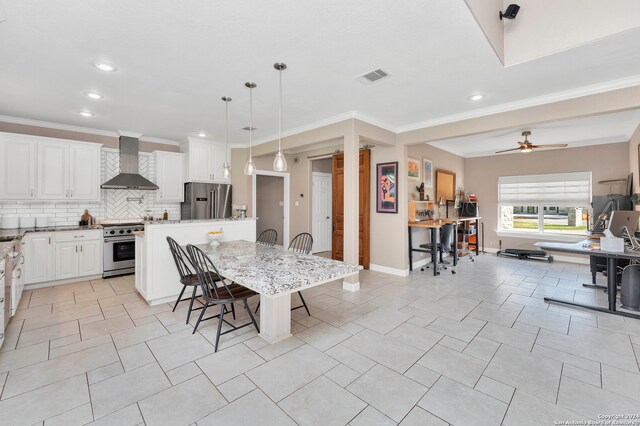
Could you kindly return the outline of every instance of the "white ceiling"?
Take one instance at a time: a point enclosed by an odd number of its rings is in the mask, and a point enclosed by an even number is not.
[[[591,85],[640,75],[640,30],[634,30],[523,64],[503,68],[463,0],[409,0],[391,3],[383,0],[276,0],[272,1],[156,0],[67,0],[60,2],[41,0],[2,0],[8,17],[0,26],[0,115],[107,130],[129,130],[164,139],[181,140],[202,130],[218,141],[224,139],[224,106],[219,97],[226,95],[234,99],[230,106],[231,142],[247,142],[248,135],[240,129],[248,124],[248,90],[242,84],[249,79],[259,84],[254,94],[255,139],[270,137],[277,132],[277,74],[272,63],[283,60],[289,67],[283,76],[285,88],[284,130],[290,130],[354,111],[392,129],[406,129],[420,122]],[[392,77],[367,87],[353,78],[378,67],[390,73]],[[110,62],[119,67],[115,73],[104,73],[91,66],[95,60]],[[84,93],[92,89],[106,96],[100,101],[89,100]],[[466,97],[478,91],[487,95],[481,102],[471,103]],[[84,108],[93,111],[96,117],[84,118],[76,113]]]
[[[533,131],[529,139],[534,145],[557,144],[569,144],[568,148],[622,142],[627,142],[640,124],[640,109],[570,120],[561,121],[522,128],[480,134],[428,143],[431,145],[464,157],[493,156],[496,151],[519,147],[516,142],[525,140],[520,134],[525,130]],[[498,155],[519,154],[518,150]]]

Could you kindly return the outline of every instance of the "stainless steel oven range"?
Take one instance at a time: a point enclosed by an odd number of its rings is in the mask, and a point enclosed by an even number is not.
[[[115,223],[113,224],[102,224],[103,230],[103,277],[131,274],[135,273],[135,237],[133,232],[138,231],[144,231],[144,223]]]

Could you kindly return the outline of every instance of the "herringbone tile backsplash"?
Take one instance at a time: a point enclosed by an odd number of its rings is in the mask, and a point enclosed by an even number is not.
[[[156,201],[156,191],[126,190],[108,190],[102,189],[100,203],[55,202],[8,202],[0,203],[0,215],[49,217],[52,225],[72,225],[77,224],[86,208],[98,220],[140,220],[148,210],[156,218],[162,216],[166,208],[170,219],[180,219],[180,203],[161,203]],[[101,182],[105,182],[115,176],[119,171],[119,154],[117,150],[109,149],[102,149],[102,155]],[[140,174],[150,180],[155,182],[155,168],[150,153],[140,153],[139,160],[139,168]]]

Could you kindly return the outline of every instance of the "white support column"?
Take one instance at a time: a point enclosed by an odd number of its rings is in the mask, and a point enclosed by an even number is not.
[[[344,135],[344,243],[343,247],[344,253],[344,261],[351,264],[359,264],[359,142],[355,127],[355,120],[351,120],[351,129]],[[354,291],[359,290],[359,275],[356,274],[343,279],[343,290]]]
[[[275,343],[286,338],[291,336],[291,294],[285,294],[277,297],[267,297],[260,294],[260,336],[269,343]]]

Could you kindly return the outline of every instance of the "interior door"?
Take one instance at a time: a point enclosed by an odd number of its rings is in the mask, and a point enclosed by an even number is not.
[[[359,262],[365,269],[369,269],[370,257],[370,150],[360,150],[359,157]],[[344,260],[343,248],[344,244],[344,154],[337,154],[333,156],[332,167],[333,182],[332,187],[333,209],[332,258],[338,260]]]
[[[328,251],[331,250],[332,230],[332,179],[331,174],[327,173],[313,172],[312,177],[312,206],[313,210],[312,215],[313,224],[312,224],[314,240],[313,253]]]

